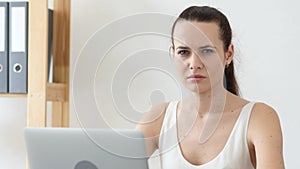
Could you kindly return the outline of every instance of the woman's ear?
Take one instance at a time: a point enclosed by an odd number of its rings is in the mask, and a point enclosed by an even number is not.
[[[225,54],[225,60],[226,64],[228,64],[229,65],[233,59],[234,53],[234,45],[232,44],[230,44],[226,53]]]
[[[171,58],[174,57],[175,52],[173,44],[172,46],[170,46],[169,50],[169,54]]]

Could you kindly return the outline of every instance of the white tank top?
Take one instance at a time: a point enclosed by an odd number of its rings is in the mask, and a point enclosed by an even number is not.
[[[224,147],[218,155],[212,160],[207,163],[200,165],[194,165],[187,161],[183,156],[180,149],[178,142],[177,130],[176,119],[176,112],[178,101],[170,102],[170,103],[166,110],[165,117],[162,126],[159,141],[159,148],[161,165],[162,169],[254,169],[250,159],[249,151],[247,141],[247,132],[248,124],[251,112],[254,102],[249,103],[243,107],[234,126],[226,143]]]

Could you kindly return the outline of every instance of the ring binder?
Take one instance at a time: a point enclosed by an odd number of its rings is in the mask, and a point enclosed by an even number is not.
[[[9,2],[9,93],[27,93],[27,66],[28,44],[27,46],[28,40],[28,2]]]
[[[8,91],[8,3],[6,2],[0,2],[0,93],[7,93]]]

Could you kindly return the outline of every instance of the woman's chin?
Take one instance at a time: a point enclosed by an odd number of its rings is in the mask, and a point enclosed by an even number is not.
[[[201,93],[205,93],[210,89],[208,87],[199,85],[190,85],[186,87],[191,93],[199,94]]]

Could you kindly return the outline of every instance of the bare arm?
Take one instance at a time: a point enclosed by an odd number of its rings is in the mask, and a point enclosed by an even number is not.
[[[168,103],[164,103],[153,107],[152,107],[150,111],[146,113],[140,122],[136,127],[137,130],[139,130],[143,131],[145,139],[146,146],[147,152],[149,158],[158,147],[159,136],[164,117],[167,105],[168,105]]]
[[[253,109],[249,126],[250,131],[252,131],[250,135],[250,139],[255,148],[256,164],[256,169],[284,169],[283,150],[283,144],[282,133],[279,119],[276,111],[267,105],[262,103],[257,103]]]

